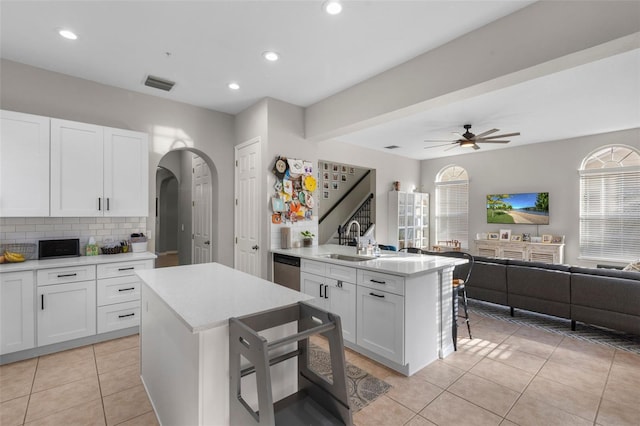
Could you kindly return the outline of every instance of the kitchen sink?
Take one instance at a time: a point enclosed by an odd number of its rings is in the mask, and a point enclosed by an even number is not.
[[[371,256],[353,255],[349,255],[333,253],[325,256],[325,257],[338,260],[349,261],[353,262],[364,261],[375,259],[376,258]]]

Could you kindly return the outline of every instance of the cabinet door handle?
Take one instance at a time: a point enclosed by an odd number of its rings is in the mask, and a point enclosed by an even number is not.
[[[125,268],[119,268],[118,271],[122,271],[133,270],[136,268],[134,267],[127,267]]]
[[[72,277],[77,276],[77,273],[72,273],[68,274],[60,274],[56,276],[59,278],[68,277]]]
[[[123,318],[128,317],[135,316],[135,313],[129,313],[131,314],[127,314],[119,315],[118,318]]]
[[[381,284],[385,285],[386,283],[386,281],[382,281],[371,279],[370,280],[370,281],[377,284]]]
[[[372,296],[374,296],[379,298],[383,298],[386,296],[382,295],[376,294],[372,292],[368,293]]]
[[[45,309],[44,302],[44,294],[42,294],[41,297],[41,310],[44,310]]]
[[[130,291],[135,290],[135,287],[130,287],[132,288],[124,288],[118,289],[119,292],[126,291]]]
[[[325,293],[324,298],[327,299],[328,299],[328,285],[324,285],[325,289]]]
[[[109,211],[110,209],[110,198],[107,197],[106,200],[106,210]]]
[[[98,209],[100,212],[102,208],[101,205],[101,197],[98,197]]]
[[[323,298],[322,290],[324,286],[324,284],[320,284],[319,287],[319,294],[320,292],[319,297],[322,298]]]
[[[337,281],[336,287],[341,288],[343,287],[343,282],[341,281]]]

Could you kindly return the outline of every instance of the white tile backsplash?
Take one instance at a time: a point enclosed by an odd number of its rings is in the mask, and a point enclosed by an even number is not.
[[[37,243],[42,239],[69,238],[80,238],[81,254],[84,254],[84,248],[90,237],[94,238],[99,245],[103,245],[105,240],[111,240],[116,241],[129,240],[130,234],[142,232],[149,236],[151,232],[146,229],[147,217],[120,217],[114,218],[76,217],[54,218],[30,217],[28,218],[0,218],[0,244],[7,243]]]

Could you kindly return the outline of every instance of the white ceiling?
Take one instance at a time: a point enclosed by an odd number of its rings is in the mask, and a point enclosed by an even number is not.
[[[347,1],[342,15],[330,16],[321,11],[322,0],[272,1],[15,1],[1,0],[0,5],[0,53],[3,58],[102,83],[232,114],[238,113],[264,97],[271,97],[305,107],[528,5],[533,1],[408,1],[392,0]],[[458,154],[462,148],[425,150],[423,139],[448,139],[467,122],[473,124],[474,134],[495,127],[507,132],[522,131],[508,146],[640,126],[639,56],[637,51],[495,92],[339,138],[346,142],[378,149],[391,144],[403,146],[393,153],[419,159]],[[145,87],[142,83],[148,74],[176,81],[174,89],[168,93]],[[70,28],[80,36],[74,43],[56,35],[59,28]],[[265,50],[274,50],[282,54],[279,63],[267,63],[260,55]],[[226,84],[236,80],[242,88],[231,92]]]

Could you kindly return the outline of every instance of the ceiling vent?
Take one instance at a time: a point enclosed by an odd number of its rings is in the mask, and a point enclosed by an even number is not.
[[[396,149],[401,147],[397,145],[392,145],[384,147],[386,149]]]
[[[147,86],[158,89],[166,91],[170,91],[176,83],[165,79],[164,79],[150,75],[148,75],[144,83]]]

